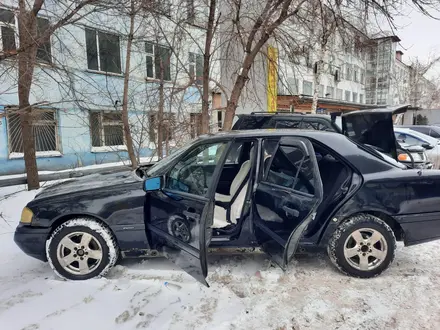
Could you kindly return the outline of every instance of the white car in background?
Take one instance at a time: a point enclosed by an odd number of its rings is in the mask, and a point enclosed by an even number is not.
[[[432,137],[408,128],[394,127],[395,136],[397,141],[409,145],[416,145],[424,147],[429,161],[433,163],[435,169],[440,169],[440,143],[437,139]]]

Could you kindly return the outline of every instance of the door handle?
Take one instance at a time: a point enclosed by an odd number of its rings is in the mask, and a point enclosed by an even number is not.
[[[299,211],[295,209],[291,208],[287,206],[283,206],[283,209],[286,213],[287,214],[291,215],[295,217],[298,217],[299,215]]]

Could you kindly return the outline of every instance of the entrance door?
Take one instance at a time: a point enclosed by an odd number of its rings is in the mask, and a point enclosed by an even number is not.
[[[268,139],[262,141],[262,159],[258,185],[254,197],[254,214],[255,234],[264,251],[269,254],[272,258],[284,270],[295,252],[299,241],[308,225],[314,218],[318,207],[322,200],[323,190],[313,146],[308,139],[299,137],[283,137],[279,139]]]
[[[166,256],[203,284],[208,285],[206,281],[207,271],[207,248],[211,240],[211,236],[214,208],[214,197],[220,172],[225,159],[226,152],[229,146],[228,142],[206,143],[197,144],[179,157],[164,175],[163,187],[159,190],[148,193],[146,197],[145,218],[146,227],[153,234],[150,239],[154,248],[163,251]]]

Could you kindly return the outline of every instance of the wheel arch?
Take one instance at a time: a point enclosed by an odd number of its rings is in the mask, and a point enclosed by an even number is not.
[[[66,222],[73,219],[80,218],[84,218],[96,221],[98,223],[104,226],[109,230],[119,247],[119,243],[117,237],[111,227],[101,218],[93,214],[83,213],[72,213],[70,214],[64,214],[61,216],[57,218],[52,222],[51,229],[48,235],[46,240],[48,240],[51,236],[54,231],[61,225]]]
[[[404,233],[403,229],[397,220],[393,216],[386,212],[382,210],[376,210],[372,209],[368,210],[357,211],[344,216],[342,220],[336,222],[330,221],[323,234],[319,243],[322,246],[326,246],[331,236],[336,229],[342,224],[348,221],[353,217],[362,214],[366,214],[374,216],[380,219],[386,223],[392,229],[394,234],[397,241],[403,241],[404,237]]]

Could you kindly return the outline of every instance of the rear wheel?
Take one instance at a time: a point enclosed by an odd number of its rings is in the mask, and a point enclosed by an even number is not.
[[[91,219],[78,218],[67,221],[61,225],[55,230],[46,244],[46,250],[47,258],[51,267],[60,277],[71,280],[84,280],[105,275],[118,259],[119,251],[117,244],[110,230],[103,225]]]
[[[391,264],[394,259],[396,244],[396,240],[392,229],[382,220],[374,216],[367,214],[361,214],[353,217],[339,226],[335,231],[329,241],[328,248],[328,254],[333,264],[343,272],[354,277],[367,278],[376,276],[383,272]]]

